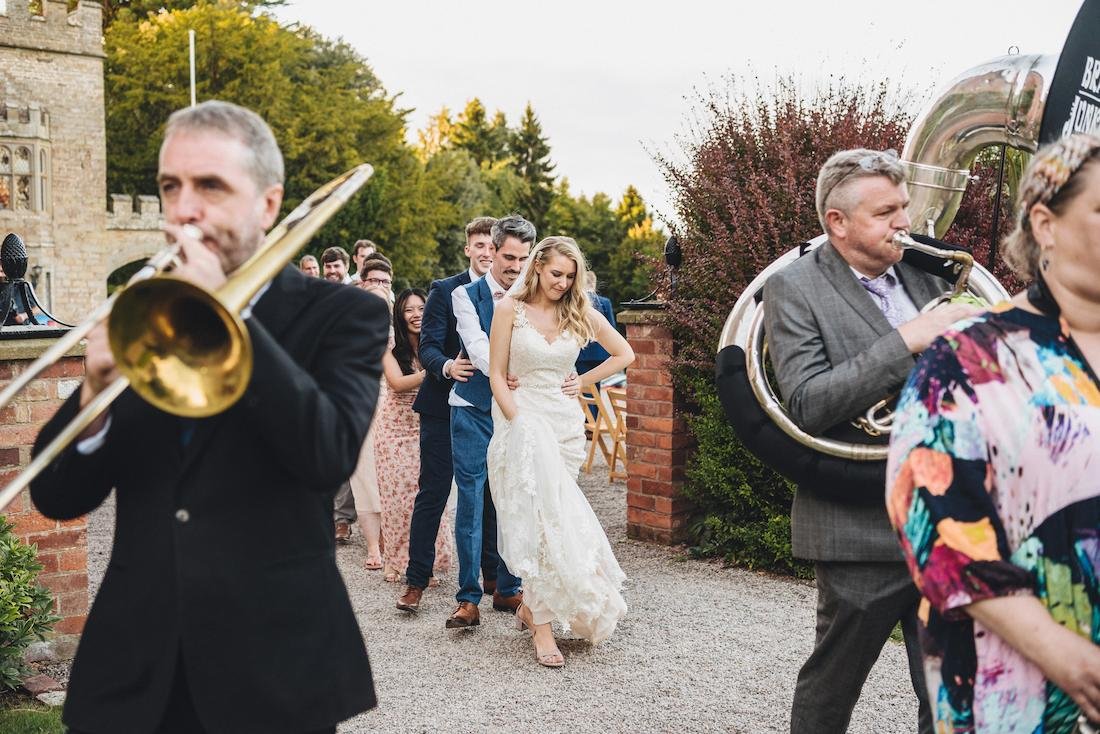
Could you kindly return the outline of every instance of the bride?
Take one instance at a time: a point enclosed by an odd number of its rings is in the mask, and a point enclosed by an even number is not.
[[[517,624],[533,631],[536,660],[546,667],[561,667],[564,662],[550,624],[555,621],[595,644],[609,637],[627,610],[619,589],[625,579],[602,528],[575,480],[585,452],[584,417],[579,402],[562,394],[561,382],[573,369],[581,346],[597,340],[611,355],[606,361],[579,377],[582,385],[595,383],[632,364],[635,355],[627,342],[591,304],[583,289],[587,265],[574,239],[554,236],[542,240],[532,251],[523,277],[497,305],[490,332],[490,383],[495,401],[493,407],[494,431],[488,450],[489,485],[497,513],[500,553],[512,573],[523,578],[524,600],[517,612]],[[518,377],[518,389],[509,390],[508,374]]]

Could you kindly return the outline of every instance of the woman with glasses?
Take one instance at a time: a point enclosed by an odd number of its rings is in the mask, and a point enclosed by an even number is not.
[[[376,419],[372,424],[361,451],[357,467],[350,480],[358,521],[367,549],[365,568],[369,570],[383,569],[381,542],[381,505],[374,448],[374,439]],[[384,255],[373,251],[362,263],[359,279],[353,281],[354,285],[375,294],[393,306],[392,279],[392,265]],[[381,412],[388,398],[385,380],[381,380],[377,413]],[[391,323],[391,338],[394,330]]]
[[[1038,152],[1020,183],[1016,228],[1005,242],[1005,260],[1031,286],[1010,301],[957,324],[925,352],[900,396],[893,429],[887,473],[887,507],[912,575],[924,597],[919,615],[928,688],[940,732],[1075,732],[1079,716],[1100,722],[1100,428],[1100,193],[1100,138],[1074,134]]]

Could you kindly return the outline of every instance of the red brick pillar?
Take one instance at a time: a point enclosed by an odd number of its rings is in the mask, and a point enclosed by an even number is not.
[[[57,521],[45,518],[33,508],[28,492],[24,491],[3,513],[15,524],[15,533],[25,542],[37,545],[39,559],[43,566],[39,581],[54,593],[56,613],[63,618],[55,625],[55,633],[62,635],[76,634],[82,631],[89,605],[87,570],[86,524],[84,518],[67,521]],[[78,387],[83,376],[83,347],[78,347],[32,382],[12,404],[0,411],[0,486],[6,485],[30,460],[31,448],[39,429],[69,395]],[[47,339],[0,340],[0,387],[5,386],[53,342]]]
[[[657,310],[625,311],[618,315],[619,323],[625,325],[627,338],[636,355],[636,361],[627,369],[627,532],[630,537],[671,545],[683,541],[691,506],[681,495],[686,455],[690,442],[679,399],[673,386],[668,364],[674,350],[672,334],[661,322],[662,311]]]

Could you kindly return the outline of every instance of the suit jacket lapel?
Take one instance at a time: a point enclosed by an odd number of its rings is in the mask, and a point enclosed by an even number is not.
[[[278,273],[252,310],[253,315],[274,338],[278,339],[294,321],[303,308],[308,304],[307,277],[290,265]],[[209,418],[195,420],[194,429],[189,441],[182,447],[182,466],[178,476],[182,478],[196,458],[201,455],[206,445],[231,409]]]
[[[861,318],[881,337],[894,330],[879,307],[859,282],[848,264],[835,249],[830,242],[826,242],[813,253],[817,258],[821,268],[836,291]]]
[[[895,266],[900,281],[913,303],[919,311],[927,304],[944,293],[948,285],[946,282],[906,263],[902,262]]]

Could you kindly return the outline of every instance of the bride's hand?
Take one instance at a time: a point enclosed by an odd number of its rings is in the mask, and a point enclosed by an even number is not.
[[[571,372],[566,377],[562,385],[562,391],[567,397],[572,398],[576,397],[580,391],[580,381],[576,372]]]
[[[517,376],[510,373],[506,375],[506,380],[508,389],[512,391],[516,390],[519,386],[519,380]]]

